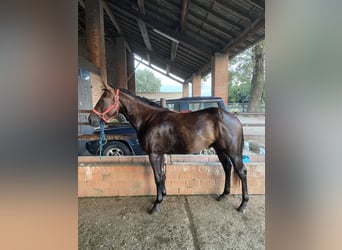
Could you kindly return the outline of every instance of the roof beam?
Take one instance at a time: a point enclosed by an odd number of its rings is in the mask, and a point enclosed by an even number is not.
[[[225,8],[229,9],[230,12],[242,19],[244,19],[250,22],[251,20],[252,19],[244,14],[242,14],[240,10],[239,10],[235,7],[228,3],[227,2],[229,1],[223,0],[216,0],[216,3],[220,4],[220,5],[225,7]]]
[[[162,74],[171,79],[181,84],[185,83],[184,82],[179,80],[180,79],[177,79],[173,77],[167,73],[166,75],[165,72],[162,71],[157,69],[157,68],[152,67],[151,64],[146,64],[143,60],[141,63],[146,66],[156,71],[161,74]]]
[[[238,36],[227,44],[222,50],[222,52],[228,52],[234,48],[240,43],[250,36],[254,34],[261,28],[265,26],[265,16],[261,16],[263,17],[257,19],[246,29]]]
[[[265,0],[249,0],[250,3],[254,6],[260,9],[263,9],[264,11],[265,7]]]
[[[145,23],[140,20],[137,20],[138,25],[140,30],[141,35],[142,35],[145,46],[149,51],[153,51],[153,49],[150,40],[149,36]],[[145,15],[144,1],[142,0],[137,0],[138,5],[139,9],[139,12],[144,15]]]
[[[153,50],[149,37],[148,32],[146,26],[142,21],[138,20],[137,21],[140,31],[141,35],[142,35],[145,46],[149,51],[153,51]]]
[[[144,0],[137,0],[138,5],[140,12],[144,15],[145,15]]]
[[[257,19],[247,28],[238,36],[234,39],[229,42],[221,51],[221,52],[226,53],[228,53],[238,45],[244,40],[248,38],[250,36],[254,34],[261,28],[265,25],[265,18],[264,16],[262,17]],[[210,61],[201,67],[196,73],[201,75],[204,71],[211,67],[211,59]],[[186,82],[188,80],[187,78]]]
[[[103,7],[106,13],[116,29],[118,33],[122,36],[124,36],[124,34],[121,29],[118,22],[117,21],[109,7],[107,3],[108,2],[102,1]],[[128,42],[126,46],[128,50],[131,54],[132,51],[129,44],[128,45]]]
[[[172,42],[171,47],[171,62],[175,61],[176,56],[178,47],[178,43],[174,42]]]
[[[120,35],[123,35],[123,33],[118,23],[107,4],[104,0],[103,3],[103,7],[106,13],[110,19],[117,31]]]
[[[183,33],[184,33],[186,28],[187,20],[189,9],[189,4],[190,0],[183,0],[182,9],[181,19],[180,24],[180,32]]]
[[[182,9],[182,11],[180,23],[180,33],[183,34],[184,34],[186,28],[188,12],[189,12],[189,4],[190,0],[183,0]],[[170,58],[172,63],[175,60],[177,52],[178,46],[178,42],[172,41],[171,48]],[[168,74],[171,68],[171,66],[172,65],[168,64],[166,66],[167,75]]]
[[[201,16],[195,13],[193,13],[191,14],[193,18],[204,22],[207,25],[215,29],[219,33],[223,34],[223,36],[235,37],[234,36],[234,35],[231,31],[226,28],[228,27],[222,27],[222,25],[218,26],[215,22],[208,20],[209,19],[203,20],[203,18]],[[211,32],[206,30],[206,31],[204,32],[209,33]],[[200,27],[193,25],[196,27],[199,29],[200,29]],[[240,28],[236,28],[239,30],[240,32]],[[188,23],[191,24],[191,22]]]
[[[187,20],[189,9],[189,1],[191,0],[183,0],[181,17],[180,24],[180,33],[183,34],[184,34],[186,28]],[[172,41],[171,48],[170,58],[172,63],[175,60],[177,52],[178,46],[178,42]],[[168,74],[171,68],[171,66],[172,65],[168,64],[166,66],[167,75]]]
[[[234,28],[240,31],[243,30],[243,26],[237,23],[232,20],[228,19],[227,16],[225,16],[217,12],[210,9],[205,6],[200,2],[194,1],[194,4],[198,6],[200,8],[206,11],[207,13],[212,15],[224,21]]]
[[[173,41],[171,45],[171,49],[170,58],[171,62],[174,62],[176,57],[178,47],[178,43]],[[171,65],[169,64],[167,64],[166,67],[167,74],[169,73],[171,69]]]
[[[149,51],[146,49],[138,45],[134,45],[132,44],[133,49],[134,53],[135,53],[141,57],[144,57],[141,55],[148,55],[145,57],[149,57],[151,61],[154,61],[157,66],[161,68],[168,67],[165,65],[170,65],[170,67],[176,71],[180,71],[184,75],[189,74],[189,71],[179,66],[170,60],[166,58],[160,56],[154,52]]]
[[[193,39],[174,31],[166,26],[161,24],[156,20],[150,18],[150,17],[142,15],[141,13],[134,11],[136,10],[126,8],[122,6],[117,6],[115,2],[111,2],[110,5],[118,11],[130,17],[130,18],[134,18],[143,22],[148,26],[156,30],[160,32],[158,33],[163,33],[168,36],[180,42],[185,46],[197,51],[199,53],[207,57],[211,57],[213,53],[213,51],[207,47],[200,44],[195,44]]]

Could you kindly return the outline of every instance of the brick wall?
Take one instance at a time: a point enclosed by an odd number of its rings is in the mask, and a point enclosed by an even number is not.
[[[212,69],[211,73],[212,79],[212,96],[221,96],[227,106],[228,102],[228,54],[215,53],[215,55],[212,59]]]
[[[154,182],[153,172],[147,156],[135,156],[133,157],[102,157],[101,161],[98,157],[79,157],[78,162],[78,193],[79,197],[95,196],[125,196],[156,195],[156,188]],[[199,156],[183,155],[177,156],[167,156],[166,175],[166,186],[167,194],[171,195],[194,194],[218,194],[223,191],[224,183],[224,172],[222,167],[218,161],[216,156]],[[254,162],[252,157],[252,163],[245,163],[248,170],[248,188],[250,194],[265,194],[265,166],[263,162]],[[232,194],[241,194],[241,187],[239,178],[232,172],[231,191]]]

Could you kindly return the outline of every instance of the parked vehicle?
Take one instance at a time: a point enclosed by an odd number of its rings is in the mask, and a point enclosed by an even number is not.
[[[103,146],[103,150],[102,155],[107,156],[114,156],[137,155],[145,155],[145,153],[140,146],[135,129],[128,123],[124,124],[116,124],[108,127],[104,129],[105,134],[120,135],[124,135],[128,137],[128,139],[120,140],[108,140],[106,144]],[[94,155],[99,155],[99,149],[100,147],[99,140],[94,140],[86,142],[86,148],[88,152]],[[96,128],[93,134],[100,134],[100,128]]]
[[[104,129],[105,134],[119,135],[123,135],[128,136],[129,139],[115,140],[108,140],[106,144],[103,146],[103,150],[102,155],[107,156],[141,155],[145,155],[146,154],[140,146],[136,133],[135,129],[128,123],[122,124],[114,124]],[[179,112],[190,112],[207,108],[212,107],[219,107],[225,110],[227,110],[225,105],[223,99],[219,97],[185,97],[183,98],[166,100],[166,104],[168,109]],[[86,142],[86,148],[91,154],[95,155],[99,155],[99,140],[94,140]],[[214,148],[203,150],[202,154],[215,154]],[[94,130],[94,134],[100,134],[100,129],[98,128]],[[161,102],[156,102],[159,104]]]
[[[166,100],[166,105],[168,109],[173,110],[179,112],[190,112],[199,110],[211,107],[219,107],[225,110],[227,110],[227,109],[222,98],[218,97],[185,97],[183,98]],[[161,102],[156,102],[159,103]]]

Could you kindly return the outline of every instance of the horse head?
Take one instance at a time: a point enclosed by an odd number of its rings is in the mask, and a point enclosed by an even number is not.
[[[99,126],[101,120],[102,121],[106,123],[107,123],[112,119],[116,117],[119,113],[119,89],[113,90],[115,89],[110,88],[106,88],[93,109],[88,118],[90,125],[95,126]]]

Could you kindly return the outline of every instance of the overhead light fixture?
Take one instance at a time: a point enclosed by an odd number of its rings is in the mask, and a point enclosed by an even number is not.
[[[180,41],[162,32],[157,29],[154,28],[153,30],[154,32],[159,34],[164,37],[178,44],[179,42]]]

